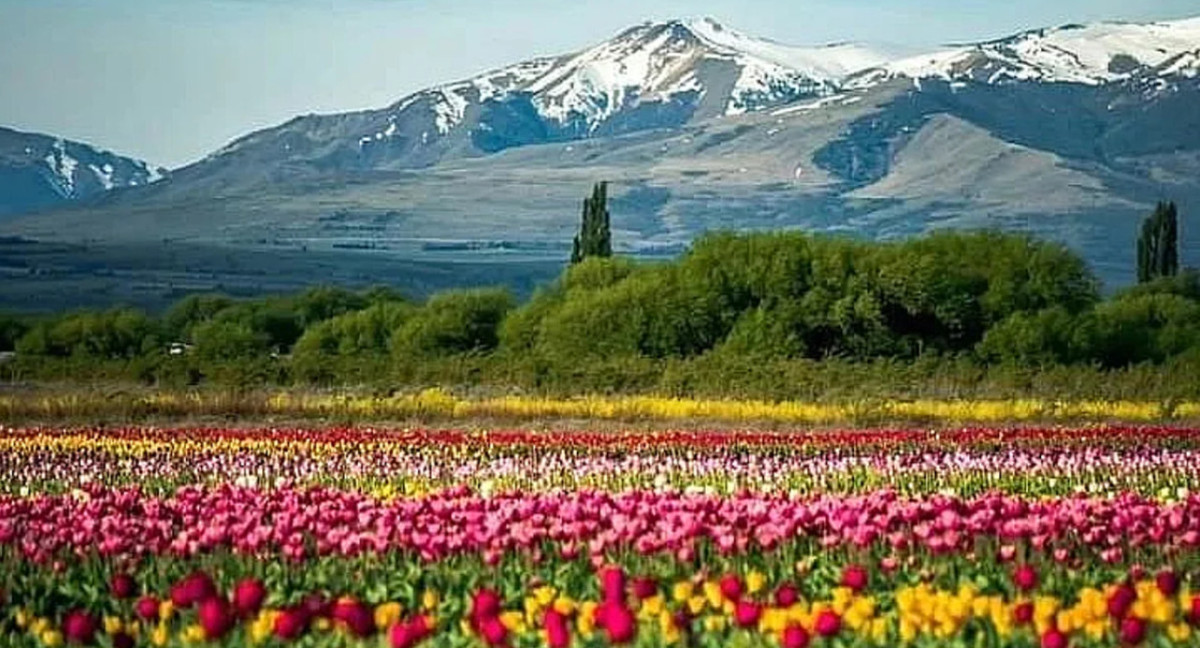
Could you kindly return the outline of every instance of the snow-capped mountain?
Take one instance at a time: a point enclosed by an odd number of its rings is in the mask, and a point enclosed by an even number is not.
[[[420,91],[380,110],[324,116],[310,115],[245,137],[214,153],[193,171],[201,173],[219,163],[275,161],[338,169],[424,167],[447,157],[485,154],[523,145],[610,135],[675,126],[699,119],[753,112],[839,92],[843,79],[856,70],[886,64],[887,55],[859,44],[838,44],[820,47],[795,47],[744,35],[707,18],[644,23],[626,30],[607,41],[572,54],[530,60],[461,81]]]
[[[643,24],[628,29],[612,39],[578,53],[555,58],[535,60],[415,95],[399,105],[400,111],[425,97],[431,101],[440,135],[464,120],[470,104],[525,94],[540,116],[559,125],[590,134],[621,111],[649,104],[665,104],[682,97],[717,94],[711,106],[713,114],[737,114],[813,96],[822,96],[839,90],[840,81],[853,72],[888,61],[886,55],[861,45],[839,44],[814,48],[795,47],[743,35],[709,18]]]
[[[791,228],[888,239],[944,227],[1015,228],[1064,242],[1082,253],[1110,286],[1131,281],[1137,224],[1158,200],[1175,199],[1183,215],[1200,213],[1200,19],[1138,25],[1106,23],[1028,31],[1000,40],[952,47],[921,57],[896,56],[858,45],[794,47],[737,33],[708,19],[637,24],[600,44],[564,55],[538,58],[414,93],[378,110],[304,116],[247,135],[144,191],[115,191],[82,207],[0,219],[0,239],[87,242],[87,251],[63,253],[81,271],[128,261],[109,293],[94,293],[95,276],[85,275],[78,286],[86,299],[146,300],[166,276],[164,295],[183,277],[191,290],[282,291],[311,281],[400,282],[418,294],[431,288],[499,281],[528,288],[559,273],[578,223],[578,200],[596,180],[611,180],[614,239],[623,253],[662,255],[683,249],[696,234],[713,229]],[[67,143],[49,139],[9,148],[0,159],[0,198],[11,197],[13,159],[46,204],[105,186],[106,167]],[[33,246],[0,248],[0,269],[46,264]],[[150,169],[111,162],[113,186],[150,181]],[[1200,227],[1181,227],[1181,251],[1200,251]],[[28,294],[42,298],[41,274],[27,273]]]
[[[1146,95],[1168,89],[1174,80],[1200,78],[1200,18],[1148,24],[1102,23],[1033,30],[995,41],[951,47],[928,55],[896,58],[877,48],[845,43],[818,47],[797,47],[747,36],[707,18],[644,23],[627,29],[611,39],[575,53],[534,59],[412,94],[383,109],[333,115],[310,115],[243,137],[183,172],[185,177],[221,175],[221,182],[269,179],[301,174],[429,167],[447,159],[482,156],[517,147],[675,128],[713,118],[781,109],[870,89],[898,78],[990,85],[1010,83],[1059,83],[1098,88],[1117,82],[1131,82],[1131,94]]]
[[[89,197],[118,188],[151,184],[163,176],[163,170],[152,167],[145,162],[98,149],[86,144],[41,134],[22,132],[0,127],[0,214],[21,212]]]
[[[1098,85],[1140,77],[1194,76],[1200,48],[1200,17],[1184,20],[1153,23],[1101,23],[1032,30],[998,40],[953,47],[940,51],[895,61],[875,69],[859,73],[851,85],[860,87],[888,78],[901,77],[987,83],[1021,82],[1062,83]]]

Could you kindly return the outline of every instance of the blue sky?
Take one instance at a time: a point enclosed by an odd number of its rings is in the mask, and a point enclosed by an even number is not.
[[[537,55],[570,51],[604,39],[630,25],[650,19],[710,16],[740,31],[798,45],[853,40],[927,49],[942,43],[996,38],[1026,28],[1099,20],[1151,20],[1200,15],[1199,0],[542,0],[0,0],[0,124],[76,138],[172,167],[195,160],[248,131],[282,122],[297,114],[384,106],[417,89]]]

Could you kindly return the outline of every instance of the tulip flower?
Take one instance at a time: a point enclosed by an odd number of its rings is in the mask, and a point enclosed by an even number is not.
[[[137,585],[133,577],[128,574],[122,573],[114,574],[110,582],[110,591],[115,598],[120,599],[126,599],[131,598],[137,594]]]
[[[844,569],[842,577],[842,585],[857,593],[862,591],[867,585],[869,577],[866,569],[859,565],[850,565]]]
[[[155,597],[147,595],[140,598],[135,605],[135,612],[141,618],[148,621],[157,621],[159,616],[160,602]]]
[[[250,618],[259,612],[266,598],[267,592],[262,582],[253,578],[248,578],[236,584],[233,591],[233,605],[238,615],[243,618]]]
[[[840,632],[842,624],[841,616],[831,610],[825,610],[818,615],[814,624],[817,634],[823,637],[831,637],[835,636]]]
[[[205,599],[200,602],[197,609],[197,618],[207,638],[211,640],[219,639],[226,635],[234,626],[235,618],[228,604],[224,598],[214,596]]]
[[[85,645],[91,644],[94,640],[99,626],[97,619],[92,615],[84,611],[75,610],[66,614],[62,623],[62,636],[70,643]]]
[[[1035,589],[1038,585],[1039,578],[1037,573],[1031,565],[1020,565],[1014,572],[1013,581],[1017,588],[1027,592]]]
[[[792,624],[786,627],[783,633],[781,644],[782,643],[783,648],[807,648],[810,642],[810,637],[807,631],[801,626]]]

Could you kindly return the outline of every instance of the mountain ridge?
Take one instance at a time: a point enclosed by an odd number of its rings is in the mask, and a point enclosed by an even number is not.
[[[1180,39],[1151,57],[1139,35],[1166,30],[1108,25],[1084,63],[1121,54],[1143,57],[1090,83],[1066,81],[1051,74],[1023,74],[1011,57],[1033,64],[1073,44],[1088,29],[1042,30],[1012,36],[1010,50],[960,49],[944,60],[967,62],[945,74],[905,76],[880,68],[841,75],[860,54],[855,48],[791,48],[722,28],[717,37],[759,53],[742,55],[693,32],[717,31],[710,22],[667,21],[631,27],[615,38],[562,56],[541,57],[407,95],[381,109],[303,116],[248,134],[146,189],[108,192],[102,200],[4,222],[0,234],[48,246],[80,246],[51,265],[32,246],[0,251],[0,270],[78,277],[132,301],[206,289],[252,292],[286,289],[311,281],[396,282],[417,294],[490,276],[525,288],[553,276],[566,257],[578,218],[578,199],[596,179],[610,180],[615,245],[623,252],[656,258],[683,250],[697,234],[714,229],[796,229],[882,239],[913,235],[941,227],[1018,229],[1063,242],[1083,254],[1109,286],[1131,282],[1137,224],[1158,199],[1171,198],[1180,203],[1183,263],[1200,264],[1200,228],[1186,222],[1200,207],[1200,77],[1190,40]],[[813,51],[828,55],[823,74],[786,70],[771,59],[811,57]],[[43,294],[45,280],[29,274],[29,295]],[[103,290],[74,293],[74,299],[102,299]]]
[[[15,214],[51,207],[73,201],[84,200],[119,188],[149,185],[163,178],[165,170],[153,167],[144,161],[120,155],[92,145],[46,134],[22,131],[0,126],[0,216]]]

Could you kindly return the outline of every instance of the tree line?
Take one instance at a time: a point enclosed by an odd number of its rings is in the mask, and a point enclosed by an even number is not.
[[[40,318],[0,317],[0,348],[17,354],[0,368],[11,379],[124,379],[150,383],[246,385],[269,383],[332,385],[398,385],[453,381],[572,391],[633,389],[665,383],[724,385],[733,393],[749,373],[768,367],[952,364],[961,368],[1086,366],[1099,370],[1190,361],[1200,368],[1200,276],[1194,270],[1159,273],[1106,299],[1100,296],[1098,281],[1081,258],[1061,245],[1018,234],[945,232],[898,242],[870,242],[792,232],[740,234],[725,232],[700,237],[678,260],[653,263],[589,252],[522,304],[503,288],[446,291],[418,303],[385,288],[356,292],[326,286],[291,295],[240,300],[220,295],[192,295],[158,316],[131,309],[75,312]],[[601,234],[578,245],[579,250],[612,250]]]

